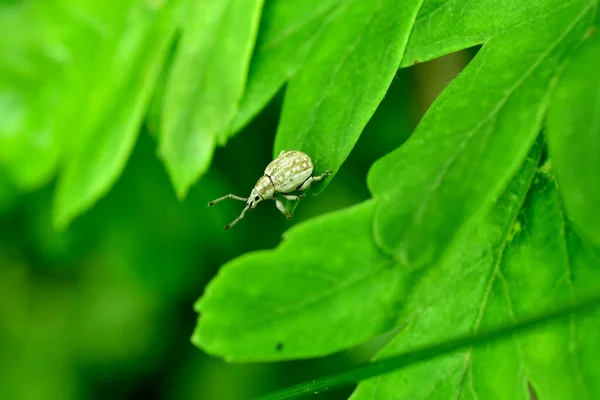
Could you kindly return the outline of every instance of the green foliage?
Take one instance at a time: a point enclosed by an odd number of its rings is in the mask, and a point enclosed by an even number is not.
[[[328,169],[335,173],[348,156],[363,129],[385,94],[397,69],[410,33],[411,23],[415,18],[420,4],[418,0],[405,1],[400,3],[394,0],[369,1],[347,1],[329,22],[306,62],[288,85],[274,149],[274,156],[282,150],[299,149],[311,155],[317,174]]]
[[[580,40],[593,15],[589,4],[578,4],[546,15],[549,25],[540,26],[538,19],[523,20],[529,10],[520,6],[521,17],[507,18],[501,29],[492,25],[488,27],[492,32],[475,58],[438,98],[428,111],[407,143],[376,163],[369,174],[369,185],[373,194],[384,198],[375,216],[375,237],[381,247],[409,266],[421,267],[435,263],[456,233],[475,216],[490,205],[517,169],[541,128],[544,112],[552,85],[551,81],[566,51]],[[480,11],[479,16],[494,21],[493,15],[485,16]],[[540,5],[546,6],[547,1],[539,1]],[[443,22],[444,26],[453,26],[448,22]],[[501,30],[496,36],[494,29]],[[419,49],[411,50],[418,55]],[[427,50],[427,44],[420,45]]]
[[[299,70],[314,45],[322,38],[324,29],[330,22],[342,0],[307,0],[300,2],[279,0],[277,1],[267,1],[264,6],[261,24],[257,39],[256,46],[248,74],[248,81],[233,124],[234,131],[238,131],[252,119],[267,103],[284,84],[290,78]]]
[[[480,329],[513,324],[535,312],[556,309],[598,291],[598,250],[576,234],[559,201],[550,160],[546,161],[532,184],[542,144],[533,144],[544,123],[544,116],[562,66],[590,29],[596,4],[588,1],[551,5],[542,1],[510,5],[501,18],[495,18],[496,10],[483,4],[471,7],[454,3],[433,5],[425,2],[416,19],[402,64],[406,66],[475,44],[484,44],[477,56],[432,105],[407,143],[375,163],[369,174],[369,185],[374,199],[351,210],[365,210],[360,221],[342,211],[305,223],[290,232],[278,250],[247,255],[225,265],[197,305],[201,317],[193,341],[203,348],[231,360],[269,360],[325,355],[353,345],[372,328],[371,338],[401,324],[410,324],[381,353],[386,357],[418,345],[441,342],[458,334],[477,334]],[[359,386],[356,398],[396,398],[398,393],[427,398],[433,389],[444,399],[457,393],[485,397],[500,391],[508,398],[528,396],[528,384],[545,399],[573,393],[600,393],[589,354],[599,354],[588,332],[599,328],[597,318],[572,317],[569,324],[558,324],[485,349],[467,350]],[[338,168],[355,142],[353,130],[369,118],[369,100],[377,103],[380,84],[369,82],[369,61],[358,62],[363,52],[370,61],[394,53],[389,46],[360,48],[362,30],[373,15],[388,16],[390,11],[371,14],[362,10],[358,23],[343,25],[342,33],[326,35],[288,85],[275,149],[302,148],[315,155],[317,168]],[[595,91],[584,88],[573,93],[565,83],[564,92],[586,106],[578,126],[564,121],[570,130],[595,135]],[[592,203],[600,169],[591,167],[585,180],[571,174],[583,193],[578,196]],[[578,143],[589,152],[580,165],[572,154],[568,160],[579,169],[596,161],[593,137],[589,134]],[[367,298],[362,289],[380,279],[395,289],[391,298],[372,288]],[[489,362],[516,373],[490,380]],[[376,33],[382,42],[407,31],[390,29]],[[591,70],[598,55],[589,50],[581,64]],[[354,273],[364,270],[365,259],[372,272],[357,282]],[[374,248],[391,267],[383,261],[368,261]],[[574,108],[566,100],[558,107],[568,114]],[[359,6],[385,9],[385,2]],[[411,23],[415,16],[397,14],[401,20]],[[375,62],[385,76],[386,61]],[[569,153],[574,149],[562,143],[557,146]],[[583,82],[587,74],[571,73]],[[335,29],[334,17],[325,29]],[[337,12],[352,10],[353,3]],[[338,263],[347,265],[342,275]],[[378,276],[385,264],[386,276]],[[452,39],[445,39],[452,26]],[[354,297],[346,295],[351,285]],[[363,225],[363,234],[354,230]]]
[[[556,169],[560,184],[564,189],[562,193],[566,208],[578,227],[600,246],[600,214],[596,208],[600,201],[600,180],[597,175],[600,170],[600,100],[600,76],[596,68],[600,55],[600,37],[594,36],[583,44],[569,63],[558,85],[549,108],[547,125],[549,145],[552,152],[553,165]]]
[[[486,216],[478,220],[477,226],[457,244],[438,267],[426,270],[406,299],[404,314],[407,327],[390,342],[379,357],[386,358],[429,343],[438,343],[450,338],[466,334],[477,335],[480,331],[515,323],[544,310],[553,310],[585,299],[598,291],[600,252],[586,244],[573,232],[563,213],[552,174],[543,170],[537,173],[526,197],[538,159],[533,153],[505,192]],[[593,367],[595,357],[600,349],[591,332],[598,329],[598,312],[591,318],[587,315],[572,315],[567,322],[558,323],[503,341],[461,351],[367,382],[360,386],[353,399],[373,398],[386,399],[409,397],[426,398],[434,391],[440,399],[457,396],[471,398],[529,398],[526,388],[531,385],[540,398],[587,397],[592,393],[599,393],[597,369]]]
[[[170,43],[175,32],[176,1],[155,9],[130,1],[119,3],[123,8],[116,16],[127,16],[121,20],[110,20],[110,33],[107,39],[93,42],[95,49],[75,67],[78,72],[85,71],[86,75],[81,78],[93,82],[77,89],[89,91],[86,105],[89,110],[71,123],[78,123],[77,136],[69,144],[70,148],[64,159],[61,174],[56,190],[54,212],[55,225],[62,228],[76,215],[88,208],[111,187],[122,172],[132,150],[153,89]]]
[[[29,3],[16,7],[0,5],[0,117],[0,163],[7,177],[13,184],[26,190],[37,188],[55,173],[60,152],[61,133],[58,127],[60,117],[56,111],[69,108],[69,96],[65,92],[63,85],[68,80],[63,70],[71,49],[77,44],[76,38],[72,37],[72,31],[60,29],[60,23],[68,17],[69,9],[56,1],[55,7],[50,10],[38,3]],[[18,36],[19,25],[23,20],[27,20],[31,28]],[[63,107],[57,107],[62,102]]]
[[[226,0],[224,1],[192,2],[186,13],[182,37],[170,72],[165,94],[162,124],[160,135],[160,152],[179,197],[184,198],[189,187],[208,169],[216,143],[223,145],[229,134],[229,126],[234,116],[244,88],[249,61],[253,47],[263,0]]]
[[[315,356],[352,346],[392,327],[396,320],[397,300],[402,294],[401,271],[394,267],[394,262],[380,253],[371,241],[370,226],[374,203],[369,201],[342,211],[312,220],[287,232],[285,242],[276,250],[253,253],[232,262],[207,289],[205,296],[197,303],[196,308],[201,314],[201,321],[192,339],[198,345],[231,360],[284,359]],[[313,329],[324,321],[328,321],[328,329]],[[335,246],[336,252],[328,251]]]
[[[576,306],[600,293],[600,173],[600,52],[598,0],[469,1],[423,0],[284,0],[164,1],[132,0],[109,2],[54,0],[47,2],[8,2],[0,5],[0,208],[10,209],[20,194],[38,189],[57,177],[52,210],[54,226],[64,228],[109,191],[125,168],[145,118],[157,141],[158,153],[180,200],[209,169],[215,151],[243,128],[286,86],[274,148],[246,148],[226,157],[236,179],[257,179],[264,166],[261,155],[299,148],[310,155],[319,174],[328,169],[339,175],[310,189],[319,194],[342,174],[346,161],[392,83],[398,70],[479,45],[476,56],[431,105],[408,140],[373,163],[366,178],[371,199],[301,223],[287,232],[278,248],[245,254],[224,264],[195,306],[200,315],[191,341],[203,350],[231,361],[272,361],[324,356],[359,345],[386,333],[392,338],[375,358],[384,359],[466,335],[475,339],[491,329],[515,327],[532,316]],[[362,382],[351,398],[527,398],[532,390],[539,399],[600,397],[600,375],[594,363],[600,352],[595,333],[600,330],[600,314],[577,314],[476,346],[470,345]],[[217,216],[196,216],[205,226],[202,233],[188,229],[181,240],[214,244]],[[148,214],[144,224],[157,225],[168,235],[172,216],[163,209]],[[254,241],[263,228],[256,219],[234,229]],[[202,181],[203,196],[213,198],[213,188],[243,190],[237,185],[214,184],[215,177]],[[23,20],[30,21],[31,29],[14,36]],[[93,348],[94,336],[82,336],[83,347]],[[180,262],[173,246],[171,260]]]

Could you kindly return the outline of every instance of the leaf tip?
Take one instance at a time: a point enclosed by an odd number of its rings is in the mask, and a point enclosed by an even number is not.
[[[182,202],[186,199],[189,188],[189,185],[179,185],[174,189],[176,190],[176,194],[179,201]]]
[[[190,338],[190,342],[195,346],[198,348],[203,349],[202,342],[196,328]]]

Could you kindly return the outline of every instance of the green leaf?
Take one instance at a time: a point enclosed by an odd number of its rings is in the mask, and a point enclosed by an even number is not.
[[[477,335],[494,327],[520,323],[543,310],[550,311],[577,304],[600,291],[600,253],[581,241],[564,217],[553,177],[545,168],[537,176],[521,211],[519,209],[532,172],[533,161],[524,169],[486,217],[481,220],[473,231],[460,240],[439,268],[433,268],[427,271],[407,300],[405,312],[408,324],[379,356],[384,359],[430,343],[441,343],[447,338],[462,335]],[[353,396],[353,400],[376,398],[384,400],[402,398],[486,398],[529,399],[528,386],[532,387],[540,399],[567,398],[597,398],[600,394],[600,374],[595,366],[600,347],[594,334],[600,327],[600,314],[596,311],[592,316],[572,315],[567,319],[510,339],[456,352],[362,383]]]
[[[73,23],[68,6],[54,2],[29,2],[9,5],[4,2],[0,6],[0,122],[0,161],[7,176],[19,187],[24,190],[33,190],[47,183],[54,176],[60,155],[61,141],[63,135],[57,127],[60,106],[70,101],[68,94],[64,89],[66,77],[63,73],[68,64],[73,45],[71,30]],[[27,21],[27,29],[23,29],[23,21]]]
[[[373,232],[362,233],[362,246],[355,242],[358,232],[345,236],[353,244],[340,256],[320,247],[319,242],[322,221],[301,225],[312,241],[285,243],[280,250],[240,258],[224,268],[223,274],[217,277],[199,304],[202,312],[194,339],[195,343],[207,351],[233,359],[274,359],[326,354],[366,338],[365,331],[344,341],[331,340],[340,328],[312,329],[327,339],[306,342],[294,341],[286,354],[279,352],[270,331],[282,335],[280,324],[293,324],[279,319],[269,320],[268,328],[256,323],[261,330],[248,335],[248,342],[242,341],[232,331],[249,329],[245,321],[265,313],[264,305],[250,303],[256,293],[266,298],[270,293],[281,304],[281,288],[273,282],[293,282],[274,274],[284,266],[306,264],[311,268],[315,261],[296,256],[308,254],[327,266],[330,256],[340,263],[367,248],[382,250],[401,273],[402,288],[407,285],[405,272],[427,265],[434,267],[455,238],[490,208],[530,153],[536,160],[540,144],[533,144],[541,126],[553,80],[566,52],[579,42],[591,19],[593,10],[589,2],[559,6],[543,14],[550,24],[540,27],[538,20],[509,13],[503,28],[490,26],[485,45],[471,64],[444,92],[426,115],[413,136],[407,143],[375,164],[369,175],[369,183],[374,196]],[[287,148],[314,149],[316,169],[337,168],[348,154],[340,150],[344,145],[349,152],[362,127],[354,118],[365,122],[370,116],[365,110],[380,101],[359,90],[375,92],[389,84],[377,77],[389,73],[391,78],[395,69],[394,58],[402,56],[403,40],[415,17],[406,8],[398,12],[390,2],[353,2],[345,3],[338,11],[302,69],[290,82],[275,151]],[[339,220],[337,212],[324,219],[339,231],[356,232],[351,219]],[[247,285],[251,274],[257,274],[247,295],[241,282]],[[387,295],[399,303],[404,293],[398,291]],[[236,312],[240,294],[244,300],[241,315]],[[299,324],[309,331],[311,325],[295,319],[295,330]],[[527,188],[526,179],[520,181],[522,196]],[[368,334],[382,333],[380,326]],[[405,27],[400,27],[398,16],[402,17]],[[454,3],[466,8],[469,2]],[[382,312],[388,315],[395,311],[387,309]],[[334,165],[323,161],[337,159]],[[251,312],[247,304],[258,307]],[[308,286],[303,284],[299,294]],[[545,7],[538,1],[536,7]]]
[[[179,197],[183,198],[192,184],[208,169],[216,143],[223,145],[231,134],[230,127],[243,93],[248,68],[258,26],[263,0],[225,0],[215,1],[193,2],[184,29],[170,73],[165,95],[159,151]]]
[[[600,199],[600,77],[597,67],[600,63],[600,38],[596,35],[585,42],[567,67],[554,94],[548,111],[547,126],[549,146],[553,164],[555,168],[567,211],[580,229],[600,246],[600,214],[598,210]]]
[[[242,128],[260,111],[285,83],[290,78],[294,75],[303,64],[311,49],[318,40],[340,4],[341,0],[274,0],[266,2],[263,12],[255,50],[250,66],[247,85],[238,111],[232,124],[234,133]]]
[[[594,6],[595,1],[583,0],[571,2],[565,2],[538,0],[524,2],[518,1],[506,1],[502,3],[500,13],[496,3],[490,0],[473,2],[466,1],[426,0],[423,5],[414,24],[413,31],[402,62],[403,67],[437,58],[443,55],[487,42],[512,30],[517,29],[522,25],[527,25],[544,23],[547,17],[555,17],[565,10]],[[518,49],[524,42],[524,37],[519,40],[511,43],[511,49]],[[572,16],[568,13],[564,15],[565,22]]]
[[[173,40],[165,58],[163,66],[158,78],[150,101],[148,107],[145,124],[148,132],[157,142],[159,138],[159,131],[161,124],[162,114],[162,110],[164,106],[164,100],[166,87],[171,68],[172,67],[180,34],[178,29],[174,35]],[[184,10],[183,6],[180,10]]]
[[[331,353],[361,342],[392,327],[396,319],[397,299],[405,291],[400,282],[402,273],[389,258],[384,256],[373,246],[370,225],[374,205],[371,201],[299,225],[288,232],[285,240],[276,250],[257,252],[236,259],[224,266],[217,277],[209,285],[195,308],[200,313],[199,322],[192,338],[194,343],[212,354],[223,356],[228,360],[242,361],[271,360],[309,357]]]
[[[369,185],[374,197],[379,198],[374,223],[376,241],[380,247],[406,265],[417,268],[435,264],[456,235],[478,215],[485,211],[500,193],[521,164],[540,130],[554,76],[566,52],[580,41],[593,16],[593,4],[586,0],[567,4],[555,0],[554,8],[544,0],[544,25],[536,18],[531,19],[523,10],[522,19],[508,19],[511,24],[500,29],[491,24],[489,28],[492,34],[472,62],[444,91],[428,111],[412,136],[403,146],[376,162],[369,173]],[[452,2],[452,13],[470,9],[471,1]],[[447,30],[455,28],[443,20]],[[534,3],[542,8],[542,0]]]
[[[588,318],[591,313],[597,312],[600,305],[600,296],[596,294],[580,301],[575,305],[532,316],[517,322],[483,331],[473,335],[465,335],[437,344],[432,344],[420,347],[395,356],[360,365],[349,370],[335,375],[322,377],[260,397],[261,400],[278,400],[302,398],[325,393],[370,378],[375,377],[404,368],[470,347],[480,347],[489,345],[493,341],[505,340],[512,335],[520,334],[530,330],[543,328],[544,326],[576,315],[583,318]],[[433,393],[427,398],[432,398]]]
[[[478,338],[499,326],[515,327],[542,311],[550,313],[581,302],[589,293],[599,293],[597,267],[600,256],[571,230],[571,222],[563,215],[549,162],[544,165],[531,188],[543,139],[537,140],[558,73],[572,50],[581,43],[594,15],[596,3],[586,0],[564,3],[558,1],[508,2],[500,16],[490,2],[438,1],[399,6],[386,1],[355,1],[342,4],[331,17],[303,66],[289,83],[274,152],[299,148],[313,157],[317,172],[340,167],[389,84],[402,56],[404,66],[476,44],[484,44],[475,58],[434,103],[408,142],[373,165],[368,178],[373,200],[299,225],[277,250],[244,255],[225,266],[196,305],[201,315],[192,341],[204,350],[231,360],[275,360],[325,355],[346,348],[393,328],[409,323],[383,353],[385,357],[463,336]],[[480,396],[484,399],[503,392],[511,399],[527,396],[529,388],[549,398],[570,393],[595,398],[597,377],[591,362],[600,350],[584,332],[598,331],[598,317],[571,317],[504,342],[469,348],[361,385],[356,396],[369,398],[426,397],[439,393],[441,398]],[[490,363],[508,370],[500,377],[490,376]],[[360,271],[360,287],[350,284],[354,271]]]
[[[329,169],[335,173],[348,156],[364,127],[383,98],[399,65],[415,18],[423,0],[412,0],[400,2],[393,0],[380,0],[370,1],[354,0],[343,4],[332,20],[322,33],[305,64],[289,83],[285,97],[281,120],[276,137],[274,156],[282,150],[298,149],[306,152],[313,160],[316,172],[320,174]],[[322,191],[326,185],[319,185],[316,192]]]
[[[175,18],[178,2],[170,2],[166,5],[158,6],[132,1],[129,6],[122,2],[124,19],[119,14],[113,21],[112,30],[104,41],[96,44],[97,52],[88,58],[87,73],[81,78],[87,81],[78,89],[88,92],[88,101],[81,107],[88,113],[70,121],[71,129],[77,129],[78,136],[72,143],[64,164],[56,190],[54,208],[54,222],[57,227],[64,227],[74,217],[88,208],[111,187],[121,173],[131,152],[167,50],[175,31]]]

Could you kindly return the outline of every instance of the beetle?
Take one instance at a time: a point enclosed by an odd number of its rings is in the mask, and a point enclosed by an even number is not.
[[[314,168],[311,158],[306,154],[300,151],[294,150],[290,151],[282,151],[277,158],[267,165],[263,175],[257,182],[251,192],[249,197],[245,198],[231,194],[222,197],[212,201],[207,205],[210,207],[217,203],[226,199],[232,199],[246,202],[246,205],[237,219],[225,226],[225,230],[229,229],[242,219],[247,210],[256,208],[257,204],[264,200],[273,199],[278,210],[290,220],[292,215],[287,211],[278,195],[280,195],[289,200],[299,200],[306,197],[304,194],[295,195],[290,193],[298,191],[304,191],[308,189],[313,182],[323,180],[331,174],[331,170],[328,170],[321,175],[317,176],[312,176]]]

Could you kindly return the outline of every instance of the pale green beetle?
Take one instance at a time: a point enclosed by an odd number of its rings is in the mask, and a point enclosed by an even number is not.
[[[289,194],[295,191],[304,191],[308,189],[313,182],[322,180],[330,175],[332,171],[328,170],[320,176],[311,176],[314,168],[312,161],[308,155],[300,151],[282,151],[277,158],[270,163],[266,168],[262,177],[258,180],[249,197],[245,198],[231,194],[222,197],[210,202],[209,207],[216,203],[229,198],[241,201],[245,201],[246,205],[239,217],[229,224],[225,226],[225,231],[233,226],[244,217],[245,212],[249,209],[254,209],[261,200],[273,199],[279,211],[290,220],[291,216],[277,196],[279,194],[289,200],[298,200],[304,198],[305,194],[297,195]]]

